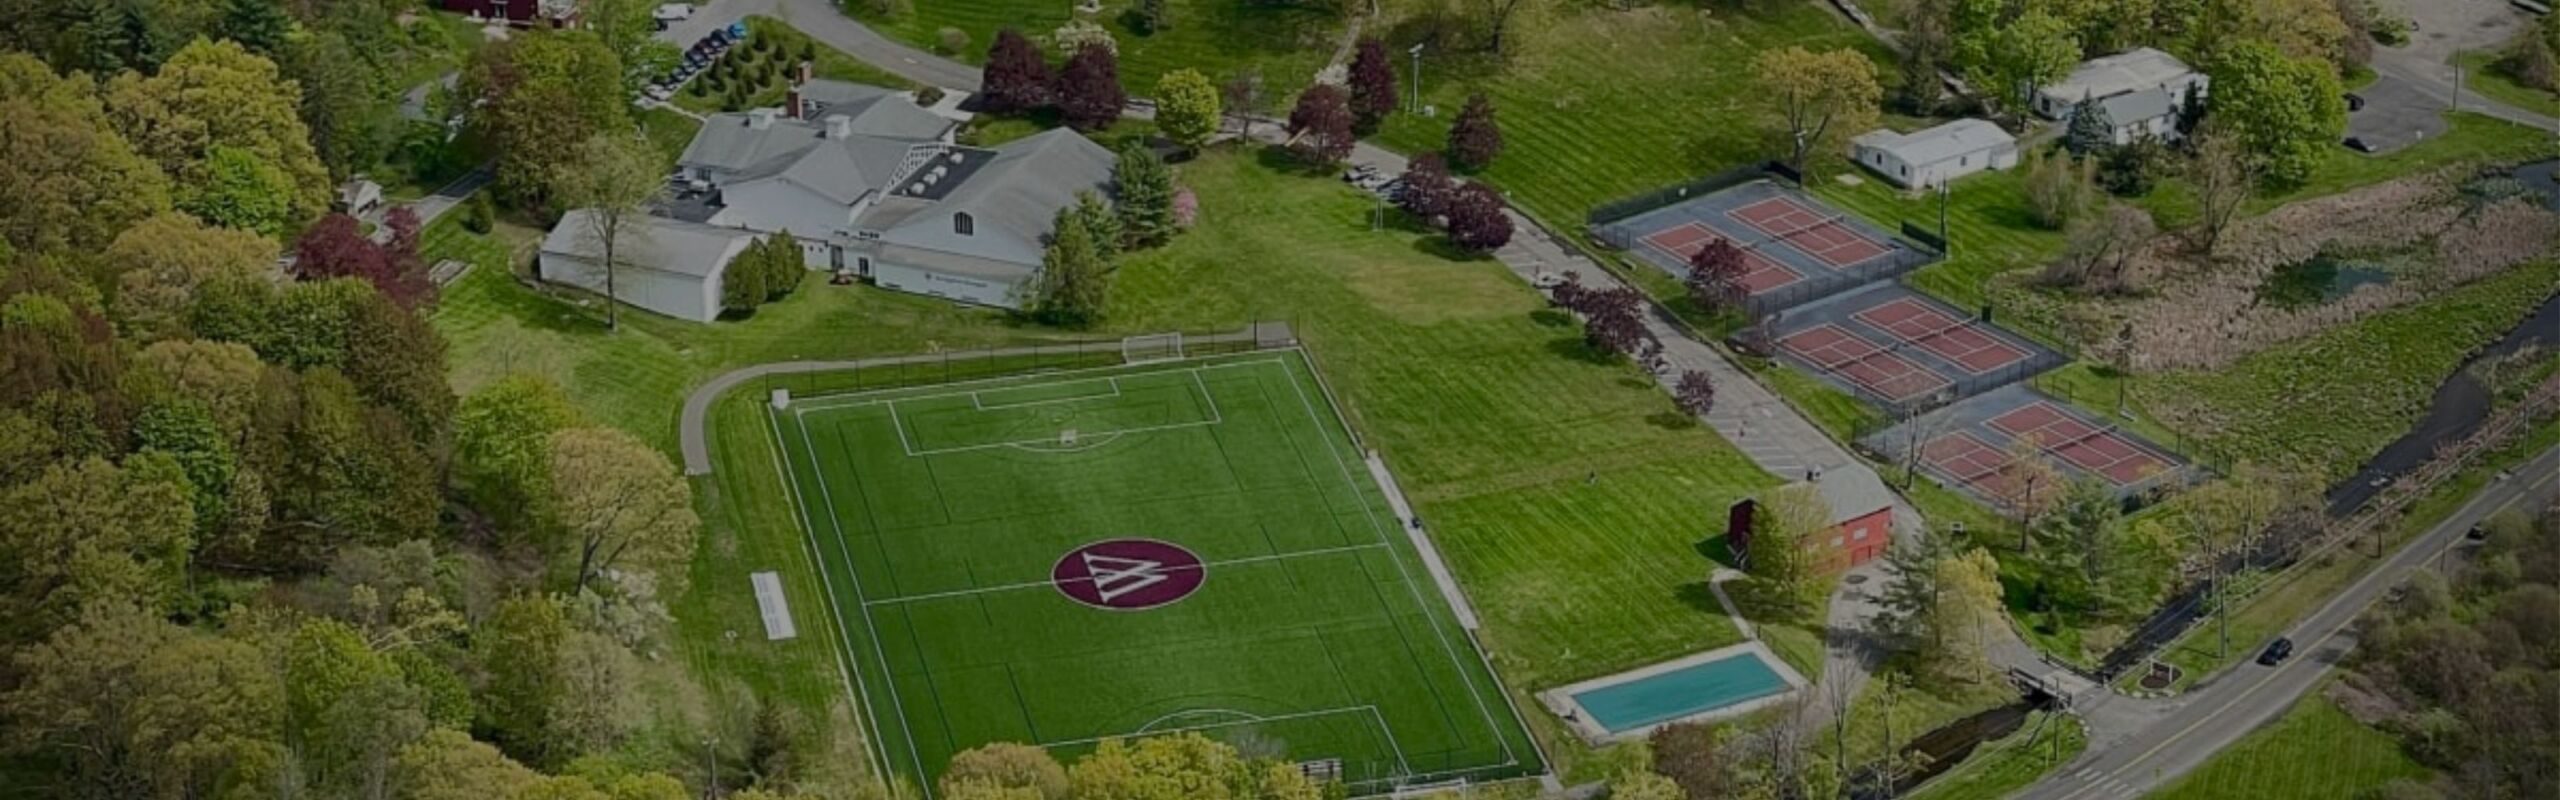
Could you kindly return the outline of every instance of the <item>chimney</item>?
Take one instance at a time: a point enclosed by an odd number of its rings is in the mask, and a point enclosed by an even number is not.
[[[801,93],[801,87],[797,84],[793,84],[787,90],[784,105],[785,113],[790,118],[795,120],[804,119],[805,108]]]
[[[809,61],[801,61],[798,66],[797,79],[796,83],[801,84],[805,84],[809,82],[813,79],[813,64]]]
[[[849,139],[851,134],[851,118],[845,115],[838,114],[826,116],[825,121],[827,138],[839,140]]]
[[[754,130],[765,130],[770,129],[777,115],[777,109],[754,109],[749,116],[749,127]]]

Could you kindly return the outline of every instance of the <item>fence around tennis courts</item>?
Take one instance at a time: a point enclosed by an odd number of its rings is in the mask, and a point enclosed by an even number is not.
[[[1599,227],[1614,222],[1754,181],[1793,174],[1774,161],[1744,166],[1596,206],[1586,215],[1586,222],[1596,239]]]
[[[1886,396],[1873,387],[1839,374],[1843,368],[1863,360],[1889,354],[1901,358],[1906,351],[1920,350],[1918,341],[1899,338],[1881,346],[1877,352],[1839,365],[1829,366],[1813,363],[1776,345],[1764,326],[1748,335],[1749,346],[1760,353],[1782,357],[1790,363],[1804,366],[1809,372],[1849,389],[1851,393],[1881,409],[1890,421],[1908,420],[1936,409],[2016,383],[2070,363],[2070,358],[2043,347],[2028,348],[2028,358],[1987,372],[1952,375],[1919,361],[1912,361],[1914,366],[1948,381],[1948,385],[1924,396],[1900,398]]]
[[[1733,238],[1749,251],[1775,244],[1798,248],[1806,259],[1771,258],[1797,277],[1792,283],[1751,294],[1744,302],[1749,312],[1764,315],[1882,281],[1894,279],[1936,262],[1944,252],[1943,242],[1917,241],[1872,225],[1809,194],[1786,187],[1785,176],[1774,163],[1744,167],[1603,205],[1590,213],[1587,233],[1594,242],[1649,262],[1678,278],[1684,276],[1686,265],[1660,262],[1639,249],[1642,237],[1654,233],[1618,223],[1634,217],[1695,200],[1761,180],[1775,180],[1781,187],[1778,195],[1819,214],[1828,208],[1831,220],[1888,249],[1886,254],[1854,265],[1832,266],[1783,236],[1736,237],[1731,230],[1716,230],[1717,235]]]

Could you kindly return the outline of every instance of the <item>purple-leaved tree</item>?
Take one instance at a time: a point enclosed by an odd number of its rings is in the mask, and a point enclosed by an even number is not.
[[[1292,137],[1292,149],[1301,158],[1312,163],[1329,166],[1338,163],[1350,154],[1356,141],[1352,117],[1342,90],[1329,85],[1317,84],[1301,94],[1288,120],[1288,130]]]
[[[981,107],[987,112],[997,114],[1028,113],[1051,105],[1054,80],[1040,50],[1016,29],[1006,27],[997,34],[982,73]]]
[[[1118,118],[1128,98],[1118,78],[1116,53],[1102,44],[1087,44],[1070,57],[1058,75],[1056,101],[1064,122],[1078,130],[1093,131],[1107,127]]]

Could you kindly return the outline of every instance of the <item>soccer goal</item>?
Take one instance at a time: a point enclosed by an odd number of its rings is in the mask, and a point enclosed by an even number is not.
[[[1127,337],[1122,340],[1124,362],[1131,364],[1178,360],[1184,357],[1182,338],[1179,333],[1162,333]]]

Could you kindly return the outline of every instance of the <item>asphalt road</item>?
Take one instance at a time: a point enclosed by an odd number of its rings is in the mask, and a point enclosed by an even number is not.
[[[2286,632],[2298,645],[2294,658],[2273,669],[2248,661],[2188,693],[2175,710],[2127,738],[2099,747],[2013,797],[2022,800],[2102,800],[2137,797],[2190,772],[2255,729],[2275,719],[2310,690],[2356,644],[2349,627],[2362,611],[2449,548],[2465,546],[2462,536],[2470,526],[2501,511],[2531,502],[2549,503],[2560,494],[2560,448],[2553,448],[2484,490],[2444,522],[2399,549],[2373,571]],[[2265,642],[2233,643],[2255,653]]]

